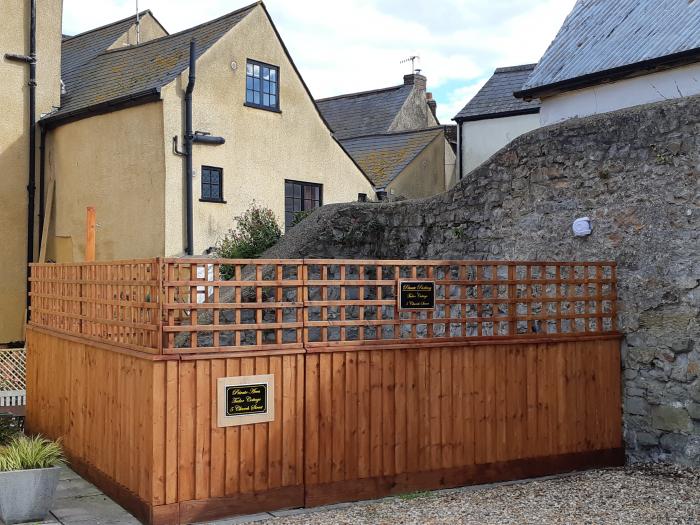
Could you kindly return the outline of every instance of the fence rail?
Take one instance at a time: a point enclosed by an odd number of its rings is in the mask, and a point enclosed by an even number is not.
[[[487,261],[299,260],[166,259],[101,263],[63,264],[35,264],[32,268],[32,325],[151,353],[196,354],[230,352],[309,350],[316,348],[405,344],[445,343],[450,341],[561,338],[616,333],[616,270],[614,262]],[[398,284],[402,279],[434,282],[435,309],[417,311],[398,308]]]

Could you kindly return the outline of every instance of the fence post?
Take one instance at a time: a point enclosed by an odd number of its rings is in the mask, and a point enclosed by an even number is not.
[[[514,336],[517,333],[515,305],[517,289],[515,284],[516,272],[516,266],[512,263],[508,263],[508,294],[507,292],[508,299],[508,332],[510,336]]]
[[[156,323],[157,327],[156,342],[159,354],[163,354],[164,339],[163,324],[165,313],[164,307],[165,289],[165,281],[164,276],[165,264],[160,257],[155,258],[157,286],[156,285],[157,293],[153,300],[157,300],[158,308],[156,309],[157,315]]]

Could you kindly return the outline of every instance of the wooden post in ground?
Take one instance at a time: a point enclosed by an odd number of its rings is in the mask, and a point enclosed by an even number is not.
[[[85,262],[91,262],[95,261],[95,252],[96,230],[96,216],[94,207],[87,207],[86,224],[86,229]]]
[[[55,181],[53,177],[50,180],[47,193],[45,214],[44,214],[39,256],[39,262],[42,263],[46,262],[46,253],[51,214],[52,212],[53,200],[55,188]]]

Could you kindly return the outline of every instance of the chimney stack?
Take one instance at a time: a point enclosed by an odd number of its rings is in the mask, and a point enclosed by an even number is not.
[[[427,85],[427,81],[426,77],[418,73],[413,73],[415,74],[404,75],[404,85],[413,85],[420,90],[426,90]]]
[[[426,96],[427,104],[436,120],[437,120],[436,109],[437,111],[437,103],[433,98],[432,93],[428,92],[427,91]]]

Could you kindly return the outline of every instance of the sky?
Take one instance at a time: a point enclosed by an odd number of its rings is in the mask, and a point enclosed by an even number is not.
[[[438,116],[441,123],[448,123],[490,77],[495,68],[537,62],[559,29],[576,0],[266,0],[265,4],[306,83],[316,98],[386,87],[402,83],[403,75],[411,72],[411,65],[401,61],[413,55],[420,56],[417,66],[428,79],[428,87],[438,104]],[[150,9],[169,32],[173,33],[212,19],[249,4],[250,0],[138,0],[139,10]],[[64,0],[63,30],[64,34],[75,34],[132,15],[136,9],[136,0]]]

